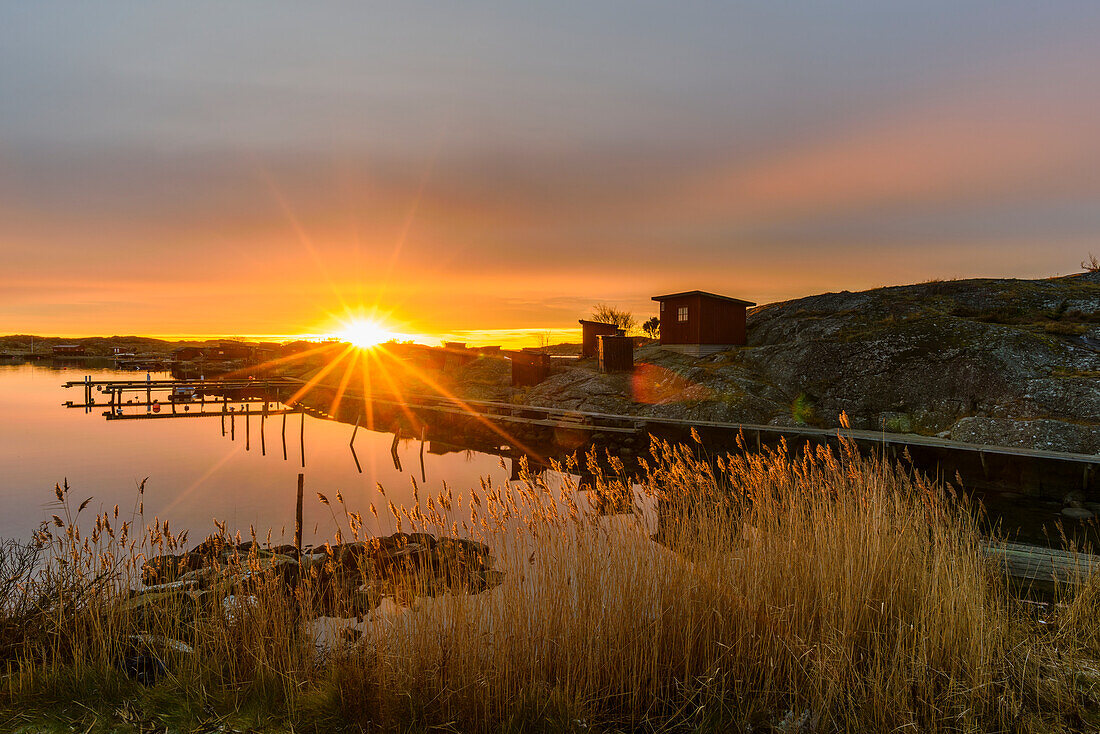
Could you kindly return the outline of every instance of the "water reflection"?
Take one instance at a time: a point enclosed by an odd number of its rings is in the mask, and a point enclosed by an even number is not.
[[[113,370],[62,367],[52,369],[38,364],[0,365],[0,461],[5,511],[0,518],[0,536],[26,538],[48,514],[53,485],[67,479],[81,497],[95,496],[88,512],[119,506],[136,509],[137,485],[146,478],[145,516],[168,518],[198,538],[213,530],[213,518],[225,521],[231,529],[272,528],[274,539],[287,540],[293,533],[297,473],[302,470],[295,455],[267,453],[265,419],[261,418],[261,451],[251,450],[249,415],[238,428],[238,410],[232,411],[223,435],[216,420],[106,421],[98,410],[89,414],[58,409],[68,396],[59,383],[89,374],[96,380],[133,377]],[[477,452],[423,452],[420,442],[406,439],[395,442],[390,434],[359,430],[352,453],[348,447],[349,426],[301,414],[302,458],[306,461],[306,496],[319,492],[332,496],[339,491],[349,507],[362,508],[385,503],[377,485],[384,487],[389,501],[408,506],[415,502],[409,478],[402,470],[402,458],[420,463],[421,488],[429,489],[446,481],[451,488],[479,487],[481,476],[500,483],[509,479],[496,456]],[[304,532],[306,543],[329,540],[339,523],[322,507],[307,503]],[[369,518],[377,535],[396,532],[394,518],[380,514]]]
[[[481,487],[483,478],[496,486],[521,481],[524,470],[552,486],[571,481],[583,501],[604,515],[628,513],[642,501],[637,490],[617,496],[594,496],[592,476],[582,462],[569,476],[555,471],[546,458],[525,456],[508,446],[480,451],[426,436],[379,432],[302,413],[277,413],[275,403],[253,412],[224,398],[222,420],[162,420],[150,424],[137,420],[104,420],[101,408],[88,413],[58,409],[69,394],[59,386],[67,380],[133,379],[136,374],[79,365],[41,363],[0,365],[0,457],[5,512],[0,517],[0,537],[26,538],[49,513],[53,486],[67,478],[77,495],[95,497],[91,508],[136,507],[136,487],[146,478],[145,516],[166,518],[198,538],[212,531],[215,517],[234,530],[271,529],[276,542],[290,542],[293,532],[297,474],[305,467],[306,495],[342,493],[348,507],[366,516],[369,507],[411,507],[446,486],[456,492]],[[1043,543],[1060,518],[1060,504],[991,491],[980,496],[1004,531],[1021,539]],[[330,540],[341,518],[307,502],[304,536],[307,543]],[[381,512],[370,517],[372,534],[389,534],[398,530],[394,515]],[[278,417],[280,451],[267,452],[267,421]],[[195,418],[190,405],[172,405],[168,409]],[[259,451],[252,440],[252,418],[258,421]]]

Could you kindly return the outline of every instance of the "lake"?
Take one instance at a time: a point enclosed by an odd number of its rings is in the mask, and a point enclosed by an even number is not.
[[[234,440],[222,433],[218,417],[152,421],[134,420],[107,421],[98,407],[89,412],[61,407],[64,400],[83,401],[82,390],[62,388],[62,383],[89,375],[94,379],[144,379],[144,373],[31,363],[0,365],[0,482],[5,508],[0,517],[0,537],[29,538],[40,522],[57,511],[54,485],[68,480],[75,504],[93,496],[86,514],[112,509],[118,503],[127,517],[137,504],[139,484],[145,479],[144,514],[150,523],[154,516],[170,520],[175,531],[187,529],[195,542],[213,531],[215,518],[245,536],[252,524],[262,536],[271,528],[273,542],[292,542],[298,472],[305,474],[304,542],[331,541],[337,526],[329,509],[315,499],[322,492],[334,503],[338,491],[350,509],[362,512],[370,533],[389,534],[396,531],[394,519],[380,510],[377,520],[366,511],[372,502],[383,511],[388,501],[409,506],[413,504],[412,478],[421,484],[420,496],[441,491],[444,479],[455,492],[478,487],[483,477],[500,484],[509,480],[512,459],[475,451],[432,453],[439,445],[425,446],[421,482],[420,440],[402,440],[397,447],[402,469],[395,468],[391,453],[392,434],[359,429],[355,441],[356,457],[349,448],[352,425],[305,416],[305,469],[299,465],[299,415],[287,416],[288,459],[283,461],[279,415],[267,419],[265,456],[261,454],[258,418],[252,418],[250,450],[246,450],[243,421],[238,417]]]
[[[88,514],[118,506],[129,513],[137,506],[139,484],[145,479],[144,518],[169,519],[176,531],[187,529],[194,542],[213,532],[215,519],[246,536],[251,525],[262,537],[271,529],[273,543],[293,541],[297,473],[305,474],[304,541],[308,544],[332,540],[338,527],[332,511],[315,500],[318,492],[333,500],[339,491],[349,509],[361,512],[371,534],[390,534],[397,530],[393,517],[383,510],[388,503],[413,507],[413,479],[420,483],[420,499],[443,490],[443,482],[456,493],[479,487],[484,478],[500,486],[513,475],[513,458],[429,442],[423,450],[423,476],[420,440],[407,438],[398,443],[399,469],[391,457],[392,434],[358,429],[354,456],[349,447],[351,425],[306,415],[304,424],[306,468],[301,468],[298,443],[301,415],[288,416],[288,457],[283,460],[279,415],[267,419],[266,456],[261,453],[258,418],[253,416],[248,450],[242,420],[238,417],[234,440],[222,431],[218,417],[147,421],[107,421],[98,407],[89,412],[61,407],[65,400],[82,401],[82,390],[62,388],[63,382],[84,379],[143,379],[144,373],[40,362],[0,365],[0,482],[5,508],[0,517],[0,537],[27,539],[41,522],[57,511],[53,487],[67,479],[76,504],[92,496]],[[1029,542],[1058,544],[1061,502],[1024,498],[1005,487],[1000,491],[984,491],[978,496],[1004,534]],[[1074,536],[1092,526],[1069,522],[1064,529]],[[554,485],[563,478],[547,471],[546,484]],[[652,511],[639,495],[638,501],[647,516]],[[377,518],[367,512],[372,503],[380,510]]]

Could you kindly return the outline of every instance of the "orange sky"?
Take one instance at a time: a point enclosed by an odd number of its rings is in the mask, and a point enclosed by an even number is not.
[[[66,15],[27,5],[0,12],[0,333],[193,335],[317,333],[332,329],[334,316],[378,308],[397,332],[483,343],[566,337],[597,301],[618,304],[644,318],[655,313],[650,295],[698,287],[762,303],[811,293],[941,278],[981,276],[1039,277],[1073,271],[1100,239],[1100,92],[1097,6],[1073,2],[976,4],[851,2],[829,9],[785,9],[761,2],[735,7],[630,5],[630,12],[570,3],[544,8],[313,9],[275,3],[266,15],[207,3],[139,9],[70,7]]]

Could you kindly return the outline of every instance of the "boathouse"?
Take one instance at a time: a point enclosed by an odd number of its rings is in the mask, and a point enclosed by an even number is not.
[[[704,356],[736,346],[747,344],[746,327],[747,308],[757,305],[748,301],[701,291],[695,290],[653,297],[660,305],[660,344],[664,348],[696,356]]]
[[[55,356],[81,356],[86,354],[86,347],[82,344],[64,344],[53,346],[52,353]]]
[[[612,336],[621,336],[625,334],[624,330],[613,324],[581,319],[579,322],[582,328],[582,336],[581,357],[595,357],[598,353],[598,337],[603,335]]]

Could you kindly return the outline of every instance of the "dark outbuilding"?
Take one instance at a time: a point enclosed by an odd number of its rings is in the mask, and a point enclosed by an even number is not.
[[[614,324],[581,319],[579,322],[582,328],[582,336],[581,357],[595,357],[598,353],[598,336],[621,336],[625,334],[624,330]]]
[[[746,309],[757,304],[748,301],[696,290],[653,297],[660,305],[660,345],[665,348],[696,356],[703,356],[747,343],[746,328]]]

